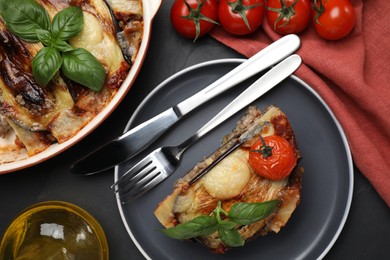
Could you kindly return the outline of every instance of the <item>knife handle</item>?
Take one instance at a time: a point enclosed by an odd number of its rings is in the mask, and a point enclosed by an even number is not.
[[[186,114],[195,108],[221,93],[254,75],[267,68],[277,63],[293,53],[300,47],[300,40],[298,36],[293,34],[285,36],[271,44],[225,75],[201,91],[191,97],[188,98],[175,106],[175,111],[179,112],[181,116]]]

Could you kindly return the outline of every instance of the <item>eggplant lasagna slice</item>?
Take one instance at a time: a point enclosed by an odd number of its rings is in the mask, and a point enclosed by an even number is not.
[[[99,93],[78,84],[58,72],[45,88],[36,83],[32,75],[31,61],[43,45],[40,43],[34,43],[23,41],[7,29],[4,21],[0,18],[0,152],[14,150],[25,150],[25,156],[32,156],[44,150],[55,142],[62,143],[70,139],[76,134],[107,105],[116,93],[125,79],[138,52],[142,40],[143,30],[142,1],[138,0],[65,0],[37,0],[48,12],[51,19],[60,11],[69,6],[77,6],[82,9],[84,18],[84,27],[80,34],[68,41],[74,48],[84,48],[95,56],[106,70],[106,80],[103,88]],[[21,159],[11,157],[0,160],[0,164]],[[16,135],[15,144],[6,142],[10,134]]]
[[[265,178],[254,172],[248,161],[250,147],[255,138],[259,139],[259,134],[263,137],[271,135],[277,135],[286,139],[293,148],[297,161],[301,158],[291,126],[285,114],[275,106],[270,106],[263,115],[258,108],[251,106],[247,113],[237,124],[236,128],[229,134],[224,137],[221,147],[215,152],[198,164],[182,178],[176,181],[172,193],[159,204],[154,213],[157,218],[165,228],[174,227],[181,223],[185,223],[199,216],[210,215],[219,202],[227,213],[233,205],[240,202],[262,202],[274,200],[279,200],[280,202],[276,210],[269,216],[257,222],[247,225],[238,225],[236,228],[244,242],[260,235],[265,235],[272,231],[276,233],[285,225],[300,202],[301,194],[301,184],[303,168],[297,165],[287,177],[277,181]],[[209,172],[194,183],[189,186],[189,182],[231,146],[238,137],[252,126],[259,123],[269,122],[267,127],[263,127],[260,133],[251,140],[243,144],[212,168]],[[216,253],[223,253],[230,247],[223,243],[217,231],[207,236],[198,237],[194,240],[202,243]]]

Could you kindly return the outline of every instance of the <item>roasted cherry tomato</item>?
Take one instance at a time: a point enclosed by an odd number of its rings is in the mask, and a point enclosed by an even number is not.
[[[273,135],[262,138],[259,138],[256,142],[252,144],[249,154],[249,162],[250,166],[254,169],[256,173],[266,178],[273,180],[280,180],[288,176],[291,172],[295,166],[297,162],[294,150],[290,144],[286,139],[276,135]]]
[[[218,8],[218,15],[219,21],[223,29],[232,34],[239,35],[244,35],[249,34],[255,31],[261,24],[263,19],[264,11],[264,0],[220,0]]]
[[[342,38],[346,36],[351,32],[355,25],[356,21],[356,16],[355,11],[353,6],[349,0],[314,0],[314,8],[315,12],[314,19],[314,25],[316,30],[319,35],[325,39],[332,40],[337,40]]]
[[[216,0],[175,0],[171,8],[170,17],[171,22],[176,31],[181,35],[188,38],[193,38],[194,42],[199,36],[200,37],[208,33],[214,26],[217,22],[216,23],[217,18],[218,6]]]
[[[311,19],[311,5],[309,0],[267,0],[267,20],[269,24],[273,29],[276,32],[283,35],[292,33],[296,34],[302,32],[306,28],[309,23]]]

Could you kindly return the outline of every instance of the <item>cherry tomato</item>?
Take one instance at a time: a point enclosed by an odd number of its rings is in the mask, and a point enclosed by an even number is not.
[[[303,31],[307,26],[311,19],[311,5],[309,0],[267,0],[267,20],[269,24],[273,29],[276,32],[283,35],[292,33],[296,34]]]
[[[171,22],[175,30],[181,35],[188,38],[194,38],[194,42],[197,38],[206,34],[213,28],[216,23],[218,6],[216,0],[175,0],[171,8],[170,17]]]
[[[337,40],[342,38],[346,36],[351,32],[355,25],[356,21],[356,16],[355,11],[353,6],[349,0],[323,0],[321,1],[315,1],[314,4],[315,13],[314,20],[314,26],[318,34],[325,39],[332,40]]]
[[[262,23],[264,12],[264,0],[220,0],[218,8],[218,13],[219,21],[223,29],[232,34],[237,35],[244,35],[249,34],[255,31]]]
[[[271,135],[258,140],[252,144],[249,154],[249,162],[250,166],[254,169],[256,173],[266,178],[273,180],[280,180],[288,176],[291,172],[295,166],[297,161],[294,150],[290,144],[286,139],[276,135]]]

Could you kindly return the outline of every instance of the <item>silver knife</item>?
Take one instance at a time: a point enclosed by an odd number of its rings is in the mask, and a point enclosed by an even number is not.
[[[88,175],[100,172],[108,169],[131,158],[146,148],[172,126],[184,116],[207,101],[232,87],[280,61],[296,51],[300,45],[300,40],[298,36],[292,34],[283,37],[271,44],[249,59],[244,62],[228,73],[214,82],[206,88],[156,116],[133,128],[119,137],[107,143],[78,160],[71,167],[71,173]]]
[[[193,135],[177,145],[173,146],[163,146],[146,155],[142,160],[135,164],[120,177],[112,186],[117,194],[118,192],[122,202],[127,202],[121,199],[126,198],[135,198],[139,196],[155,186],[168,177],[176,170],[180,163],[183,153],[192,145],[215,128],[235,114],[254,102],[289,76],[300,66],[302,60],[299,55],[293,54],[282,61],[273,67],[247,88],[216,115]],[[245,134],[240,136],[238,142],[250,139],[268,123],[261,123],[262,121],[258,120]],[[188,184],[190,185],[197,180],[194,179]],[[198,175],[207,174],[204,171]],[[214,167],[212,163],[210,167]]]

